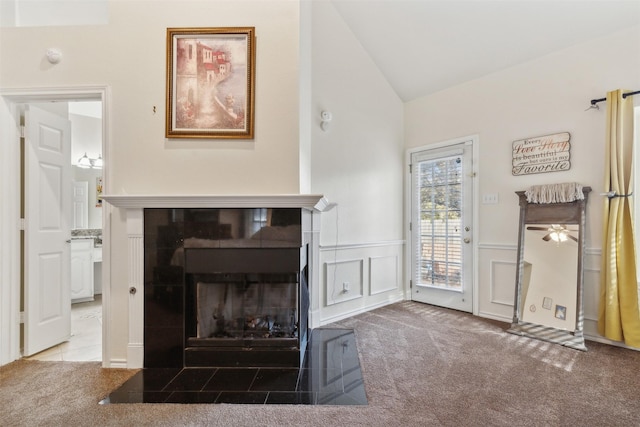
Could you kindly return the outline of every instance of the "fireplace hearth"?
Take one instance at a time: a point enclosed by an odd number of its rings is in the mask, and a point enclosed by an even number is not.
[[[144,209],[145,265],[144,368],[193,367],[301,367],[308,334],[309,292],[308,287],[308,245],[301,230],[305,210],[290,208],[196,209]]]

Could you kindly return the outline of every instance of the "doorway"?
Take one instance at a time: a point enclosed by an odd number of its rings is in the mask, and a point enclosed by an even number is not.
[[[102,156],[102,102],[98,100],[80,100],[82,101],[31,103],[25,105],[25,110],[34,112],[38,109],[51,112],[68,121],[70,137],[70,155],[67,159],[67,166],[70,170],[70,179],[65,183],[72,202],[72,208],[66,213],[65,221],[70,227],[70,240],[65,244],[70,251],[70,290],[70,297],[67,302],[70,306],[70,332],[64,341],[51,346],[43,342],[33,343],[31,339],[29,344],[39,346],[34,349],[27,346],[25,340],[23,355],[31,360],[52,361],[102,361],[102,283],[101,279],[102,261],[102,203],[101,198],[103,161]],[[42,193],[39,188],[23,187],[22,193],[25,200],[33,192]],[[23,334],[29,331],[28,325],[24,326]],[[34,143],[28,137],[25,143],[30,144]],[[27,317],[26,322],[33,321],[32,317]],[[25,299],[29,289],[24,289]],[[28,228],[32,222],[26,221]]]
[[[21,196],[19,183],[20,169],[20,144],[8,142],[20,140],[19,124],[22,106],[40,103],[69,103],[79,101],[94,101],[100,104],[99,108],[103,115],[98,133],[99,137],[98,144],[106,164],[108,157],[106,105],[108,92],[106,87],[82,87],[84,88],[42,89],[0,89],[0,120],[3,125],[2,134],[4,142],[1,147],[3,172],[0,187],[8,203],[0,213],[0,229],[4,237],[0,243],[1,263],[6,266],[0,274],[3,281],[0,292],[3,298],[0,302],[0,338],[3,343],[3,348],[0,352],[0,365],[8,363],[21,357],[22,341],[22,332],[27,323],[27,314],[21,304],[22,289],[20,277],[21,273],[21,231],[13,225],[26,222],[21,220],[20,210]],[[97,340],[100,346],[98,358],[92,356],[91,360],[102,360],[102,366],[109,367],[108,328],[101,318],[108,318],[109,278],[108,269],[97,268],[96,274],[103,293],[94,299],[92,311],[79,314],[80,319],[92,318],[99,321],[93,329],[93,340]],[[106,238],[103,244],[105,250],[104,259],[108,263],[108,228],[100,218],[98,228],[102,229]],[[103,171],[105,185],[108,179],[106,165]]]
[[[410,283],[412,300],[468,312],[474,312],[473,298],[474,294],[474,237],[475,232],[474,215],[474,137],[460,140],[451,141],[411,151],[409,155],[411,176],[410,193],[411,212],[410,225]]]

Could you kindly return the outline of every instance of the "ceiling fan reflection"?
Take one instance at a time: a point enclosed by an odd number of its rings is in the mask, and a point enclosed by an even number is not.
[[[569,233],[573,232],[577,232],[577,230],[569,230],[566,225],[557,224],[553,224],[549,227],[544,227],[528,226],[526,230],[547,231],[548,233],[541,238],[545,241],[553,241],[557,243],[561,243],[566,241],[570,239],[578,243],[578,239],[574,236]]]

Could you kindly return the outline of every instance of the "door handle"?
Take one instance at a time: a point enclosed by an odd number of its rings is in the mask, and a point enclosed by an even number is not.
[[[464,238],[463,240],[465,244],[469,244],[471,240],[469,239],[471,238]]]

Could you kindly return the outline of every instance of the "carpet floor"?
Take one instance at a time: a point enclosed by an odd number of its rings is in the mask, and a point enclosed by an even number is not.
[[[103,369],[98,363],[19,361],[0,367],[0,424],[10,426],[111,426],[408,426],[640,426],[640,352],[589,342],[587,353],[536,340],[506,333],[509,325],[450,310],[412,302],[399,302],[327,326],[354,329],[368,404],[349,406],[198,404],[153,404],[101,405],[97,403],[135,374],[137,370]]]

